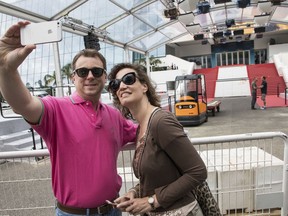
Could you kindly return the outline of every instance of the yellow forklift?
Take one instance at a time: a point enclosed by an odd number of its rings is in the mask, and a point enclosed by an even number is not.
[[[206,89],[205,76],[202,74],[193,74],[189,75],[176,76],[175,80],[174,105],[174,109],[176,117],[180,123],[184,126],[192,126],[199,125],[204,122],[208,122],[207,100]]]

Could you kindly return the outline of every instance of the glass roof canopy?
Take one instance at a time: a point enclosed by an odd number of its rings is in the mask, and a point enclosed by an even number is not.
[[[188,17],[188,23],[179,22],[179,19],[172,19],[164,17],[164,10],[180,5],[183,0],[176,1],[168,0],[55,0],[51,1],[41,0],[4,0],[0,2],[0,12],[21,18],[33,22],[39,22],[53,20],[61,20],[63,23],[63,30],[69,32],[81,35],[85,35],[89,32],[95,33],[103,42],[108,43],[130,50],[145,54],[165,44],[177,41],[193,40],[193,34],[200,32],[189,32],[185,24],[200,24],[202,31],[216,27],[225,24],[225,20],[230,19],[235,19],[236,23],[240,24],[254,21],[254,16],[263,15],[263,9],[259,10],[258,3],[252,0],[250,6],[245,8],[238,8],[235,1],[224,4],[214,4],[214,0],[210,0],[211,8],[209,13],[203,14],[192,13],[192,16]],[[269,15],[269,22],[278,24],[288,25],[288,15],[287,0],[281,3],[281,6],[274,6],[270,8]],[[180,8],[180,14],[185,14],[189,12]]]

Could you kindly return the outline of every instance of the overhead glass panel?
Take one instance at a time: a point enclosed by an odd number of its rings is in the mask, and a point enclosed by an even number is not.
[[[235,19],[233,20],[241,22],[242,18],[241,16],[242,14],[242,9],[238,8],[231,8],[227,9],[227,19]]]
[[[277,7],[272,17],[271,21],[284,22],[288,22],[288,17],[287,8],[281,7]]]
[[[243,11],[243,21],[252,21],[254,20],[254,16],[257,15],[261,15],[261,13],[257,7],[246,7]]]
[[[153,30],[150,26],[144,23],[135,17],[131,15],[127,17],[123,19],[122,19],[113,25],[110,26],[106,29],[109,33],[109,37],[113,38],[115,41],[119,41],[123,43],[126,43],[152,30]]]
[[[194,23],[198,23],[201,24],[201,27],[205,27],[204,28],[208,26],[212,25],[212,20],[210,18],[209,13],[205,14],[202,14],[195,16]]]
[[[154,47],[161,43],[165,43],[165,42],[169,41],[169,38],[162,34],[163,33],[157,32],[155,33],[150,35],[142,39],[141,40],[131,44],[128,45],[132,45],[130,46],[143,50],[149,50]]]
[[[170,20],[170,19],[165,17],[164,14],[164,10],[166,9],[162,3],[160,2],[162,1],[157,1],[153,3],[148,5],[148,6],[136,11],[135,14],[136,15],[140,18],[146,21],[147,23],[156,28],[163,25],[164,24],[169,22]]]
[[[113,19],[117,17],[121,14],[125,13],[125,11],[119,7],[109,1],[98,0],[94,0],[92,1],[87,1],[87,2],[69,13],[68,16],[78,19],[88,24],[93,26],[98,27]]]
[[[188,31],[186,29],[182,24],[178,22],[176,23],[175,23],[160,30],[160,32],[161,32],[165,35],[171,39]]]
[[[139,5],[139,4],[143,4],[141,3],[148,1],[146,0],[113,0],[116,2],[120,5],[128,10],[129,10]]]
[[[210,12],[212,20],[213,20],[213,23],[218,23],[216,24],[225,23],[226,17],[226,12],[222,10],[218,10],[216,11]]]
[[[53,16],[63,9],[77,1],[78,0],[66,0],[56,1],[54,0],[53,3],[51,1],[43,0],[21,0],[23,1],[15,0],[2,0],[2,2],[4,2],[23,9],[40,15],[43,16],[45,16],[49,18]]]
[[[175,43],[189,41],[193,41],[194,39],[192,35],[190,34],[186,34],[188,35],[183,36],[172,41],[171,43]]]

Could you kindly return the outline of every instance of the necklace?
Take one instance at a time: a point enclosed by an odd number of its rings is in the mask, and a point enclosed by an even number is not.
[[[149,133],[149,128],[153,117],[156,112],[157,112],[158,108],[159,107],[155,107],[152,111],[149,117],[148,123],[143,137],[139,139],[138,140],[135,153],[134,154],[133,165],[134,173],[135,173],[137,178],[139,178],[139,183],[140,181],[139,188],[139,196],[140,198],[142,193],[141,180],[140,170],[141,162],[142,158],[146,144],[146,138],[148,137]]]
[[[139,143],[139,141],[140,139],[144,137],[145,137],[145,136],[147,129],[148,123],[150,120],[151,116],[158,107],[154,107],[150,113],[149,115],[149,119],[147,115],[146,116],[144,121],[146,121],[142,124],[142,128],[140,124],[139,128],[139,131],[137,139]]]

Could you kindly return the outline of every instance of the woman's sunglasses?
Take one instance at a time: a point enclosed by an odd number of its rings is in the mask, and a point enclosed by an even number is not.
[[[89,72],[90,71],[91,71],[94,77],[98,78],[102,76],[105,71],[105,69],[97,67],[89,68],[91,69],[87,68],[83,67],[84,68],[79,68],[74,70],[74,71],[79,77],[84,78],[88,76]]]
[[[119,88],[122,81],[125,85],[131,85],[135,83],[136,81],[136,76],[135,72],[130,72],[125,75],[120,79],[115,79],[110,81],[109,84],[109,89],[110,89],[115,92],[118,91]]]

